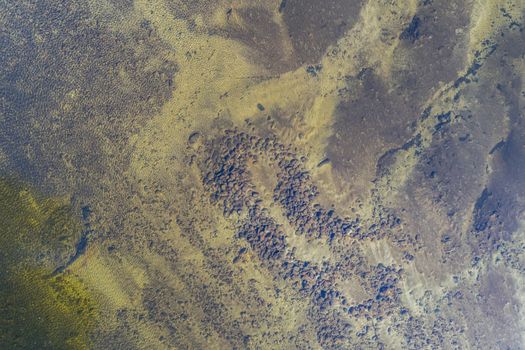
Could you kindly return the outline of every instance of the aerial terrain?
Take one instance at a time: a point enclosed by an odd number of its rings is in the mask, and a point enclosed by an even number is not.
[[[0,350],[35,349],[210,350],[407,349],[525,349],[525,1],[515,0],[0,0]]]

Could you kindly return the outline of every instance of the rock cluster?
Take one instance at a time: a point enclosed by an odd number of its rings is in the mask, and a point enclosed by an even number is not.
[[[362,229],[359,219],[342,218],[332,209],[327,209],[315,202],[319,192],[305,166],[305,158],[298,157],[290,148],[279,142],[275,136],[258,137],[236,129],[227,131],[224,137],[210,145],[210,155],[203,165],[203,181],[212,201],[221,207],[225,216],[237,215],[240,220],[238,227],[238,237],[246,240],[262,262],[278,277],[286,281],[303,296],[310,298],[312,306],[311,316],[318,325],[317,333],[318,341],[328,348],[340,346],[347,343],[352,338],[351,319],[360,318],[370,321],[392,313],[399,305],[400,290],[397,286],[401,270],[380,264],[376,266],[367,265],[365,257],[357,251],[334,265],[327,262],[321,264],[298,259],[288,244],[282,227],[263,205],[263,201],[253,182],[249,167],[263,158],[277,170],[277,184],[273,191],[273,204],[281,207],[284,216],[296,234],[312,239],[322,239],[332,246],[342,239],[359,239],[378,236],[375,232],[385,225],[380,224],[367,230]],[[352,275],[358,278],[369,299],[351,304],[337,285],[336,280]],[[363,336],[367,333],[362,330],[358,333]]]

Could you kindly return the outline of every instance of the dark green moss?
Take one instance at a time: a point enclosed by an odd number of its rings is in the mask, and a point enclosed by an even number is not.
[[[21,184],[0,179],[0,215],[3,219],[2,223],[0,239],[2,263],[8,265],[24,263],[29,264],[37,263],[46,268],[51,268],[68,258],[81,233],[81,226],[79,218],[73,216],[71,207],[64,200],[44,198]]]
[[[25,186],[0,179],[0,214],[3,224],[0,230],[0,262],[2,266],[0,273],[0,349],[86,349],[90,347],[89,333],[94,329],[96,313],[96,308],[89,292],[76,277],[70,274],[51,275],[54,266],[71,252],[80,234],[80,221],[72,215],[71,208],[61,200],[44,198],[36,194]]]
[[[13,269],[8,274],[4,274],[0,279],[0,349],[48,349],[52,350],[69,349],[89,349],[91,344],[89,333],[95,326],[96,309],[88,291],[82,285],[80,281],[71,275],[63,275],[52,277],[43,269],[25,269],[17,270]]]

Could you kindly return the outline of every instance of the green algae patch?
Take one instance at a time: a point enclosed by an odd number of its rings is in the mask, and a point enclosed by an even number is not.
[[[80,238],[82,228],[79,218],[72,215],[72,209],[67,200],[63,198],[47,198],[17,182],[0,179],[0,216],[2,220],[2,227],[0,227],[0,261],[7,265],[24,263],[37,264],[50,268],[62,263],[71,255],[75,245]]]
[[[0,215],[2,222],[0,229],[0,262],[2,266],[0,273],[0,349],[91,349],[90,333],[95,329],[97,316],[97,306],[90,292],[77,277],[69,273],[52,274],[52,271],[74,253],[74,247],[81,234],[81,222],[72,214],[72,210],[66,200],[58,198],[45,198],[21,184],[0,179]]]
[[[95,328],[96,308],[89,292],[78,279],[71,275],[65,274],[51,277],[42,269],[25,269],[21,271],[11,271],[8,276],[3,276],[0,289],[0,348],[5,349],[86,349],[90,348],[89,332]]]

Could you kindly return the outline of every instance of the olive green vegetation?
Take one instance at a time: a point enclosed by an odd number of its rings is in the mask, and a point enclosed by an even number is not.
[[[96,306],[89,292],[76,277],[67,273],[52,275],[53,269],[64,261],[73,252],[73,248],[80,235],[81,229],[80,220],[74,217],[70,207],[64,200],[44,198],[23,185],[0,179],[0,215],[2,222],[0,229],[0,261],[2,268],[0,272],[0,349],[86,349],[90,347],[89,333],[94,329],[96,316]]]

